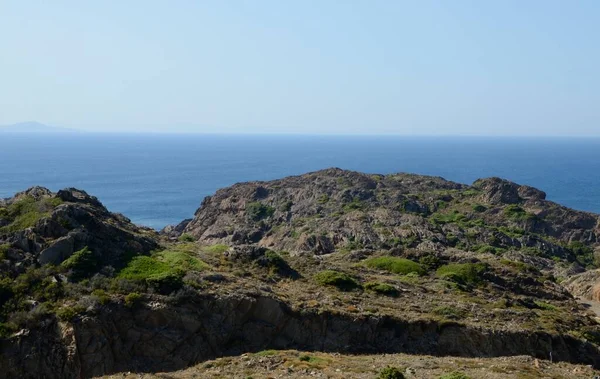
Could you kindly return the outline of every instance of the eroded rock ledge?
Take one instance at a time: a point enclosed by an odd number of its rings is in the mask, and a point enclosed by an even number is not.
[[[119,304],[111,304],[95,314],[85,314],[68,324],[51,322],[41,328],[3,342],[0,363],[3,368],[2,377],[44,378],[85,378],[124,371],[145,372],[170,371],[184,368],[199,362],[221,356],[234,355],[268,349],[293,349],[351,353],[402,353],[472,357],[488,357],[526,355],[547,359],[551,356],[554,360],[589,364],[600,368],[600,353],[594,345],[568,336],[558,336],[543,332],[485,331],[455,323],[441,323],[433,321],[405,321],[388,317],[365,316],[296,311],[269,296],[233,295],[229,296],[194,296],[174,306],[154,301],[129,308]]]

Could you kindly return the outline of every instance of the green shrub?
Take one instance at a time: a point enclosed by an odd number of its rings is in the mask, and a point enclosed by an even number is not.
[[[13,285],[13,281],[8,278],[2,278],[4,279],[0,279],[0,308],[1,308],[3,304],[12,298],[15,294],[12,285]]]
[[[524,221],[537,219],[537,216],[531,213],[527,212],[519,206],[514,204],[511,204],[504,208],[504,213],[506,217],[515,221]]]
[[[125,305],[128,307],[132,307],[138,304],[142,299],[142,295],[136,292],[132,292],[125,296]]]
[[[91,295],[97,298],[99,303],[103,305],[104,305],[110,302],[110,296],[105,290],[101,289],[97,289],[93,291],[92,291]]]
[[[433,308],[433,313],[437,315],[442,316],[449,319],[460,319],[464,316],[464,312],[461,310],[457,308],[450,306],[441,306],[434,309]]]
[[[534,301],[535,305],[539,308],[544,310],[553,311],[557,310],[557,309],[554,305],[541,301]]]
[[[439,377],[439,379],[470,379],[466,374],[459,372],[456,371],[451,373],[445,374]]]
[[[315,280],[321,285],[334,286],[343,291],[348,291],[360,287],[360,284],[353,278],[347,274],[342,272],[331,270],[326,270],[318,273],[314,276]]]
[[[6,323],[0,322],[0,338],[6,338],[10,337],[13,333],[17,331],[17,326],[12,323]]]
[[[478,212],[478,213],[485,212],[487,208],[484,206],[480,204],[474,204],[472,207],[473,211]]]
[[[399,368],[391,366],[388,366],[380,371],[379,376],[378,374],[377,379],[404,379],[405,377],[401,370]]]
[[[187,233],[184,233],[177,239],[181,242],[194,242],[195,240],[193,236]]]
[[[432,253],[427,253],[419,258],[419,264],[420,264],[425,268],[430,270],[433,269],[437,268],[441,263],[441,262],[440,258],[436,255]]]
[[[586,267],[593,267],[597,264],[594,259],[594,252],[592,248],[578,241],[570,243],[566,248],[571,251],[575,257],[577,261]]]
[[[327,194],[323,194],[318,197],[317,202],[320,204],[324,204],[328,202],[329,200],[329,196]]]
[[[0,244],[0,260],[6,259],[6,254],[8,253],[10,246],[10,244]]]
[[[62,321],[71,321],[78,315],[85,311],[85,308],[81,306],[77,305],[73,306],[64,306],[56,310],[56,316]]]
[[[369,282],[364,284],[364,288],[367,290],[380,294],[388,296],[397,296],[399,292],[398,291],[394,286],[384,283],[373,282]]]
[[[289,212],[291,209],[293,205],[293,202],[290,200],[289,200],[285,202],[280,206],[280,210],[284,212]]]
[[[229,246],[222,244],[214,244],[216,245],[209,246],[204,249],[206,252],[216,254],[221,254],[228,250],[229,248]]]
[[[425,274],[425,270],[423,268],[420,264],[405,258],[394,257],[386,256],[381,257],[377,257],[368,259],[363,262],[368,267],[385,270],[396,274],[405,275],[413,272],[421,275]]]
[[[248,217],[252,220],[257,221],[267,218],[273,215],[276,209],[270,206],[266,205],[259,202],[251,202],[246,205],[246,213]]]
[[[355,197],[352,201],[344,205],[343,208],[346,211],[362,210],[365,206],[365,205],[360,199],[356,198]]]
[[[468,221],[468,218],[463,214],[455,210],[448,213],[436,213],[431,216],[430,220],[433,224],[440,225],[452,223],[462,223]]]
[[[468,285],[475,285],[481,282],[483,273],[487,272],[487,265],[482,263],[464,263],[462,264],[450,264],[442,266],[438,269],[436,273],[438,277],[453,281],[459,284]]]
[[[267,250],[264,255],[264,258],[268,266],[273,267],[281,268],[285,268],[288,267],[287,263],[284,258],[280,256],[277,252],[271,250]]]
[[[71,271],[71,275],[74,280],[80,280],[86,277],[90,276],[95,273],[98,267],[98,261],[96,256],[86,247],[74,253],[71,256],[61,263],[61,266]]]

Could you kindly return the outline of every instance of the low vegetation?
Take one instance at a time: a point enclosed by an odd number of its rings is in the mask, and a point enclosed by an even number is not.
[[[318,273],[314,276],[315,281],[321,285],[328,286],[333,286],[343,291],[349,291],[360,287],[359,282],[348,274],[339,271],[329,270],[325,270]]]
[[[479,284],[482,280],[482,276],[488,269],[487,265],[483,263],[457,263],[455,264],[450,264],[442,266],[438,269],[436,273],[438,277],[455,282],[459,284],[471,286]]]
[[[386,256],[381,257],[377,257],[368,259],[363,262],[367,267],[384,270],[395,274],[404,275],[414,273],[421,275],[425,274],[425,270],[420,264],[415,262],[408,259],[396,257]]]

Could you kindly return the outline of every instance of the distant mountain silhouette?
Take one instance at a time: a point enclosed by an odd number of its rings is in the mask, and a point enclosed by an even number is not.
[[[10,125],[0,126],[0,133],[4,132],[15,133],[63,133],[76,132],[75,130],[71,129],[64,128],[46,125],[38,122],[32,121],[23,122]]]

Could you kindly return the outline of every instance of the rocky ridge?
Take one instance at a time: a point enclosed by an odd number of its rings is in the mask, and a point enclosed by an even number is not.
[[[575,298],[593,292],[599,240],[598,215],[571,210],[549,201],[542,191],[496,178],[482,179],[469,186],[437,178],[409,174],[375,175],[331,169],[269,182],[239,183],[205,199],[193,218],[158,233],[132,224],[125,216],[111,213],[94,197],[80,190],[69,189],[53,193],[37,186],[0,203],[0,377],[83,378],[119,372],[154,372],[179,370],[209,359],[273,349],[291,349],[337,353],[401,354],[474,357],[528,356],[600,367],[600,327],[593,314]]]

